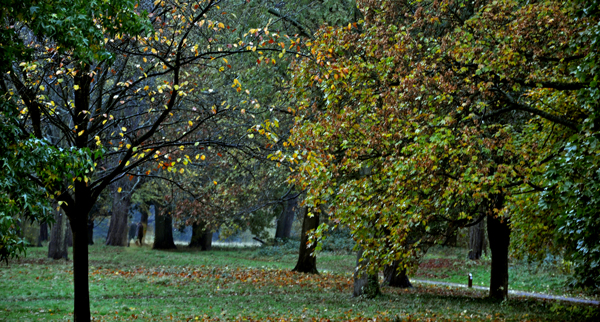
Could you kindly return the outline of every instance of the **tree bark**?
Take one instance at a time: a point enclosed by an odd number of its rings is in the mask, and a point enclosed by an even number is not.
[[[88,245],[94,245],[93,237],[94,225],[94,221],[95,220],[92,219],[88,220],[87,228],[88,240]]]
[[[458,236],[458,229],[454,225],[450,225],[446,231],[446,240],[444,244],[444,246],[452,247],[456,247],[457,246]]]
[[[149,215],[147,212],[142,212],[141,215],[140,221],[142,222],[143,228],[143,234],[142,243],[146,242],[145,241],[145,237],[147,232]],[[155,208],[156,210],[156,207]],[[156,214],[156,211],[155,212]]]
[[[304,215],[302,230],[301,240],[299,252],[299,256],[298,261],[293,271],[304,273],[319,274],[316,265],[316,256],[314,256],[314,252],[316,245],[313,244],[308,247],[308,240],[309,242],[308,233],[309,231],[317,228],[319,224],[319,216],[316,212],[312,217],[309,217],[309,212],[307,207],[303,207]]]
[[[136,240],[137,227],[138,225],[134,223],[131,223],[129,226],[128,237],[127,246],[129,247],[132,239]]]
[[[115,184],[115,188],[113,200],[112,215],[111,215],[106,245],[111,246],[127,246],[128,228],[128,217],[131,199],[129,194],[124,195],[118,192],[117,192]]]
[[[57,211],[54,216],[55,222],[51,230],[51,236],[49,245],[48,250],[48,258],[57,259],[65,258],[67,261],[68,257],[68,243],[67,241],[69,228],[67,224],[67,218],[63,211]]]
[[[353,297],[363,296],[367,298],[374,298],[381,294],[378,278],[377,274],[368,274],[365,267],[369,261],[363,257],[364,250],[361,248],[357,253],[357,262],[355,271],[354,276],[354,280]]]
[[[490,291],[488,295],[492,298],[502,300],[507,298],[508,292],[508,281],[509,277],[508,266],[508,258],[510,238],[510,228],[507,219],[498,218],[490,214],[487,218],[487,227],[489,243],[492,257],[491,266]],[[504,200],[504,196],[495,196],[494,208],[498,209],[502,209]]]
[[[73,239],[73,268],[74,290],[74,321],[90,321],[89,283],[88,268],[89,261],[88,258],[88,217],[92,202],[91,203],[89,190],[79,185],[76,189],[76,201],[73,205],[69,205],[67,213],[69,215],[71,228]]]
[[[473,226],[469,227],[469,248],[468,259],[473,260],[480,260],[485,244],[485,220],[482,220],[477,224]]]
[[[70,221],[67,220],[67,231],[66,229],[67,235],[66,239],[67,243],[68,248],[69,247],[73,247],[73,236],[72,231],[70,228]]]
[[[395,261],[390,265],[386,265],[384,268],[384,279],[383,284],[392,287],[404,288],[408,288],[413,287],[406,273],[406,269],[404,268],[398,271],[399,261]]]
[[[40,222],[40,231],[38,239],[38,247],[41,247],[43,242],[48,240],[48,225],[46,222],[42,222],[41,224]]]
[[[155,238],[153,246],[153,249],[176,249],[173,239],[172,218],[170,214],[160,214],[156,206],[155,207]]]
[[[285,202],[283,211],[278,219],[277,224],[275,236],[275,240],[282,240],[290,238],[291,234],[292,227],[298,202],[297,198],[289,199]]]
[[[212,246],[212,241],[213,233],[212,231],[205,229],[206,225],[201,223],[199,224],[192,224],[192,236],[188,247],[195,248],[199,248],[203,251],[209,251]]]

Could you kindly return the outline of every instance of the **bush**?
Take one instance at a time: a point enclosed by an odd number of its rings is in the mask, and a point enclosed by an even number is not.
[[[356,244],[350,233],[350,230],[346,228],[339,228],[335,229],[330,229],[327,234],[322,244],[322,250],[325,251],[336,252],[349,253],[354,251],[354,247]]]
[[[299,245],[300,241],[298,239],[294,239],[290,238],[290,239],[281,240],[277,240],[273,246],[264,246],[259,248],[254,252],[253,257],[274,257],[293,254],[297,254],[299,249]]]

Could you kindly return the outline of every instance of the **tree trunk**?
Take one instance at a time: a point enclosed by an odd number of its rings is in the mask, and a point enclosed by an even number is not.
[[[353,297],[363,296],[367,298],[374,298],[381,294],[378,278],[377,274],[367,274],[365,267],[369,261],[365,258],[363,258],[363,254],[364,250],[361,248],[357,253],[357,262],[355,271],[354,276],[354,282]]]
[[[510,228],[507,219],[498,218],[491,215],[487,217],[487,223],[488,237],[492,256],[491,267],[490,289],[489,296],[496,299],[502,300],[507,298],[508,292],[508,281],[509,277],[508,266],[508,257],[510,238]],[[500,195],[495,197],[494,209],[502,209],[504,200],[504,196]]]
[[[446,231],[446,239],[444,243],[444,246],[451,247],[455,247],[457,246],[458,236],[458,229],[454,225],[450,225]]]
[[[284,209],[278,219],[277,224],[275,236],[276,240],[282,240],[290,238],[291,234],[292,227],[298,202],[297,198],[292,199],[288,199],[284,205]]]
[[[316,263],[316,256],[314,256],[314,252],[316,245],[312,244],[309,248],[308,245],[308,233],[309,231],[317,228],[319,224],[319,216],[316,212],[312,217],[309,217],[309,212],[307,207],[303,207],[304,215],[302,230],[301,241],[300,245],[298,262],[293,270],[298,272],[305,273],[318,274]]]
[[[68,243],[67,241],[69,228],[67,224],[67,218],[62,210],[56,212],[54,217],[55,221],[51,231],[51,237],[48,249],[48,258],[57,259],[62,259],[60,258],[68,259]]]
[[[81,187],[76,187],[76,197],[79,202],[75,202],[73,206],[69,205],[69,216],[73,239],[73,268],[74,290],[74,321],[78,322],[83,321],[90,321],[89,283],[88,270],[88,217],[92,202],[88,199],[90,194],[85,193],[90,191]]]
[[[159,216],[159,211],[157,211],[157,207],[155,205],[155,238],[153,246],[153,249],[176,249],[173,238],[172,218],[170,214],[160,214]]]
[[[408,288],[413,287],[409,280],[408,276],[406,274],[406,270],[405,268],[398,270],[399,261],[395,261],[390,265],[386,265],[384,268],[384,279],[383,284],[392,287],[404,288]]]
[[[69,247],[73,247],[73,236],[72,232],[70,228],[70,222],[71,221],[67,220],[67,236],[66,238],[67,242],[67,246]]]
[[[146,242],[145,241],[146,231],[147,233],[149,214],[146,212],[142,212],[141,215],[140,221],[142,222],[143,228],[143,232],[142,243]],[[156,214],[156,211],[155,212]]]
[[[479,260],[481,257],[485,242],[485,219],[473,226],[469,227],[469,248],[468,259],[473,260]]]
[[[128,194],[124,196],[116,191],[114,193],[112,212],[106,243],[106,245],[115,246],[126,246],[129,228],[128,223],[128,217],[130,205],[130,195]]]
[[[134,223],[131,223],[129,226],[128,237],[127,246],[129,247],[132,239],[136,240],[137,228],[138,225]]]
[[[40,222],[40,231],[38,239],[38,247],[41,247],[43,242],[48,240],[48,225],[46,222],[42,222],[41,224]]]
[[[194,248],[200,247],[202,251],[209,251],[212,246],[212,241],[213,233],[209,230],[205,229],[206,225],[202,224],[192,224],[192,236],[190,242],[188,246]]]
[[[88,220],[87,228],[88,240],[88,245],[94,245],[93,236],[94,224],[94,220],[92,219],[90,220]]]

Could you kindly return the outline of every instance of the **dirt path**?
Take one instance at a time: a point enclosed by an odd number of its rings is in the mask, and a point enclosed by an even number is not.
[[[529,297],[541,299],[549,299],[569,302],[586,304],[599,305],[600,307],[600,301],[569,297],[551,295],[540,293],[526,292],[514,290],[509,290],[509,294],[519,296]],[[467,288],[467,285],[463,284],[454,283],[438,281],[423,280],[417,279],[411,279],[412,283],[422,284],[437,285],[449,286],[456,287]],[[477,286],[473,286],[472,289],[485,290],[489,290],[489,287]]]

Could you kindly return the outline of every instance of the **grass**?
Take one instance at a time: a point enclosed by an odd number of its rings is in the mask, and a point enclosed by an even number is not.
[[[466,260],[467,256],[467,250],[460,248],[440,248],[432,248],[420,265],[419,270],[415,273],[415,278],[467,284],[469,272],[473,277],[473,285],[489,287],[490,273],[490,259],[485,257],[477,261]],[[559,266],[547,263],[537,263],[529,264],[525,262],[511,260],[509,264],[509,289],[528,292],[532,292],[563,296],[583,297],[590,298],[591,296],[580,289],[573,289],[568,287],[569,275],[562,271]]]
[[[376,318],[380,320],[519,320],[558,321],[572,319],[598,318],[598,309],[583,305],[557,304],[556,302],[516,298],[500,303],[487,300],[483,291],[429,286],[419,286],[409,290],[384,289],[384,296],[371,300],[351,297],[352,283],[351,271],[356,257],[350,254],[322,253],[318,260],[320,275],[306,275],[289,272],[297,259],[290,246],[273,250],[251,248],[238,249],[222,248],[209,252],[181,249],[170,251],[154,251],[146,247],[121,248],[117,247],[91,246],[90,251],[90,291],[92,315],[97,321],[132,320],[152,321],[177,320],[265,320],[282,319],[290,321],[312,319],[352,320],[359,321]],[[36,321],[72,319],[72,262],[62,260],[54,261],[45,258],[46,248],[31,248],[27,257],[0,267],[0,321]],[[445,270],[449,282],[463,273],[454,268]]]

